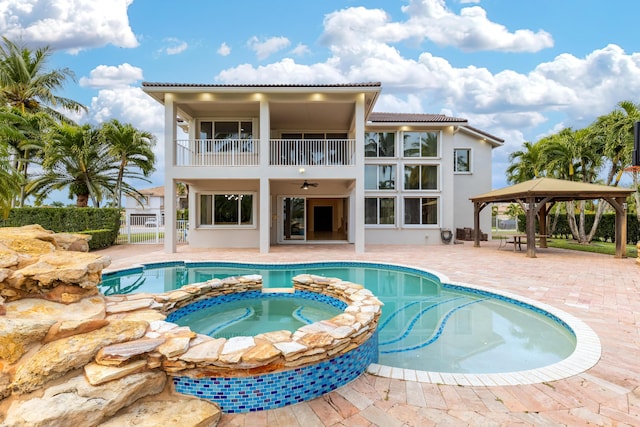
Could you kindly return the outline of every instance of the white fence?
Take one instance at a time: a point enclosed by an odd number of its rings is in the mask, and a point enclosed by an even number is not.
[[[147,215],[130,215],[121,220],[120,230],[115,244],[160,244],[164,243],[165,228],[164,219],[160,214],[149,214]],[[176,241],[179,245],[188,243],[188,220],[176,220]]]

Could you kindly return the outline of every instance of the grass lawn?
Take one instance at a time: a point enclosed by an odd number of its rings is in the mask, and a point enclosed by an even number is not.
[[[580,244],[573,240],[557,239],[548,239],[546,244],[550,247],[599,253],[606,254],[615,255],[615,244],[610,242],[593,241],[587,245]],[[637,249],[636,245],[627,245],[627,257],[637,257]]]
[[[615,244],[611,242],[592,241],[590,244],[586,245],[580,244],[573,240],[569,240],[560,238],[550,238],[546,240],[549,247],[558,248],[581,251],[615,255]],[[637,248],[635,244],[631,245],[627,245],[627,257],[637,257]],[[514,234],[514,231],[506,232],[499,232],[493,231],[493,239],[499,238],[500,234],[505,235]]]

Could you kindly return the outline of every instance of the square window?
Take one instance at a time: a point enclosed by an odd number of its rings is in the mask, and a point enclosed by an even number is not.
[[[388,164],[390,165],[365,165],[365,190],[391,190],[395,189],[396,169],[396,165]]]
[[[365,132],[365,157],[379,157],[377,158],[395,157],[395,132]]]
[[[438,190],[438,165],[405,165],[404,170],[404,190]]]
[[[438,225],[438,198],[430,197],[423,197],[421,198],[418,197],[414,198],[404,198],[404,225]]]
[[[384,197],[380,198],[372,197],[367,197],[365,200],[365,224],[372,225],[380,224],[387,225],[391,225],[395,224],[395,198],[391,197]]]
[[[403,157],[438,157],[438,132],[403,132]]]

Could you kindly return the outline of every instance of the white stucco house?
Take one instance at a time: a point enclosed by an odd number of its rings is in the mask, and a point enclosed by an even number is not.
[[[158,225],[164,225],[165,195],[165,186],[148,188],[138,190],[139,195],[134,196],[130,195],[125,196],[124,203],[125,212],[128,223],[132,225],[142,225],[146,222],[152,220],[156,221]],[[175,194],[177,209],[184,209],[188,208],[187,203],[188,199],[186,195]]]
[[[473,206],[468,197],[491,190],[492,150],[503,145],[503,140],[470,126],[465,119],[436,114],[406,114],[373,112],[382,87],[380,83],[249,85],[190,84],[143,82],[142,89],[164,106],[165,194],[170,194],[178,181],[189,185],[189,244],[198,247],[255,247],[266,253],[274,244],[352,243],[356,252],[364,252],[366,244],[442,244],[441,231],[473,226]],[[177,239],[175,229],[165,227],[165,252],[175,252]],[[165,223],[175,223],[176,200],[165,200]],[[481,220],[481,229],[490,231],[491,219],[489,211]],[[184,138],[180,129],[188,129]]]
[[[145,221],[154,220],[161,224],[164,213],[164,186],[138,190],[140,196],[126,196],[124,206],[128,223],[135,225],[143,225]]]

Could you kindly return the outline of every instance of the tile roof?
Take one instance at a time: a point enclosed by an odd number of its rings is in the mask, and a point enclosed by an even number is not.
[[[467,119],[446,116],[442,114],[421,114],[399,113],[372,112],[368,118],[370,122],[411,122],[422,123],[426,122],[449,123],[467,123]]]

